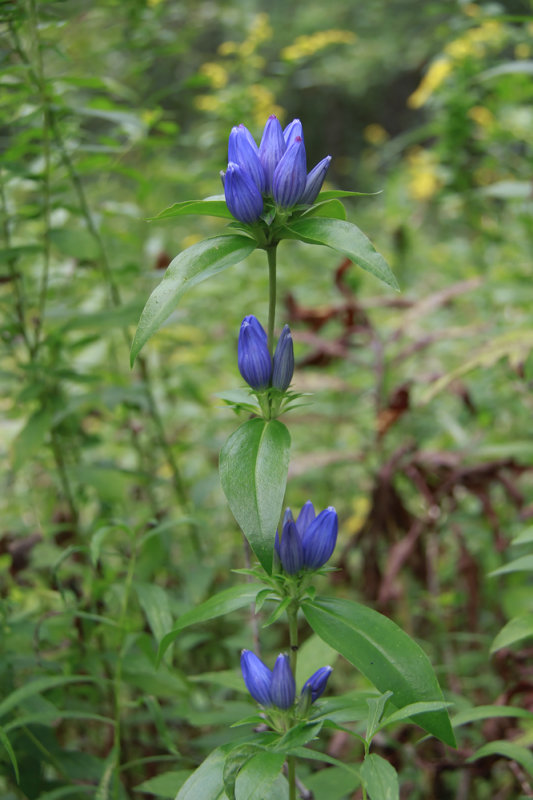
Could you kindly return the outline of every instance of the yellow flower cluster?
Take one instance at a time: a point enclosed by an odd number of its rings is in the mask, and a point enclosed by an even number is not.
[[[407,159],[409,167],[409,175],[408,190],[412,198],[416,200],[422,201],[430,199],[442,185],[442,181],[438,173],[438,165],[433,154],[419,147],[415,147],[408,154]]]
[[[304,35],[297,37],[293,43],[285,48],[281,52],[281,57],[287,61],[294,61],[311,56],[323,49],[333,44],[352,44],[357,38],[355,33],[351,31],[347,31],[332,29],[317,32],[311,35]]]
[[[389,135],[383,126],[373,122],[364,128],[363,134],[366,141],[373,145],[379,145],[384,143],[389,137]]]
[[[262,43],[272,38],[273,34],[273,30],[269,22],[269,16],[265,13],[260,13],[255,16],[248,35],[246,39],[240,44],[233,41],[228,41],[224,42],[219,46],[218,53],[222,56],[238,55],[243,59],[248,59]]]
[[[468,116],[482,128],[486,128],[490,126],[494,121],[494,117],[491,111],[486,107],[477,105],[470,108],[468,112]]]
[[[216,89],[220,89],[225,87],[228,81],[228,72],[223,66],[215,62],[205,62],[200,69],[200,74],[206,77],[209,81],[212,88]]]
[[[414,93],[407,100],[408,107],[415,109],[422,107],[433,93],[439,88],[453,70],[455,63],[471,57],[480,58],[484,56],[489,48],[501,46],[506,36],[506,31],[501,22],[494,20],[487,20],[476,27],[472,27],[461,36],[449,43],[444,49],[444,54],[432,62]]]
[[[275,104],[275,98],[273,93],[261,84],[254,84],[248,89],[252,102],[252,114],[254,121],[257,126],[262,127],[269,115],[274,114],[282,121],[286,113],[283,108]]]

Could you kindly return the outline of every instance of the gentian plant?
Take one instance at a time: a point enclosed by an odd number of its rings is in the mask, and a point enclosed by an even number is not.
[[[370,751],[373,736],[387,724],[414,718],[425,731],[453,747],[454,735],[439,685],[425,652],[388,618],[351,600],[317,595],[315,582],[330,573],[338,531],[338,514],[332,505],[317,514],[311,501],[306,502],[295,519],[289,507],[282,516],[289,462],[290,434],[278,415],[293,408],[300,396],[290,390],[295,365],[291,330],[285,323],[276,342],[277,246],[286,238],[333,249],[395,289],[399,288],[387,263],[357,226],[348,221],[340,197],[359,193],[321,189],[332,158],[328,155],[308,171],[302,124],[296,118],[284,130],[275,115],[266,122],[259,146],[243,123],[230,130],[227,167],[222,176],[224,195],[178,203],[160,214],[156,220],[194,214],[208,214],[228,219],[225,231],[190,247],[173,259],[162,281],[146,302],[132,346],[132,360],[173,311],[185,290],[241,261],[258,248],[266,252],[269,278],[267,328],[247,309],[238,334],[237,367],[247,388],[219,395],[231,405],[252,415],[231,434],[220,454],[220,480],[231,509],[259,563],[235,572],[247,575],[248,582],[227,589],[182,616],[176,628],[161,639],[159,659],[186,625],[219,616],[253,602],[256,615],[270,605],[266,626],[286,618],[289,653],[279,654],[272,670],[248,648],[240,654],[243,682],[259,709],[249,717],[236,723],[245,731],[241,737],[215,750],[184,784],[175,800],[238,798],[241,776],[252,786],[259,782],[263,800],[307,795],[296,777],[296,759],[324,760],[348,770],[355,788],[361,785],[363,798],[399,800],[397,772],[385,759]],[[321,665],[304,683],[297,699],[299,638],[302,619],[327,645],[354,665],[376,688],[364,694],[368,710],[365,723],[361,714],[361,696],[321,700],[333,668]],[[323,729],[340,729],[350,732],[362,744],[362,765],[345,764],[306,747]],[[351,718],[355,727],[345,727]]]

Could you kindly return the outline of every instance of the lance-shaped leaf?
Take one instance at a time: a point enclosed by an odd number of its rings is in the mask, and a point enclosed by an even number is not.
[[[335,219],[305,216],[287,225],[283,230],[283,237],[288,238],[295,238],[308,243],[327,246],[346,256],[356,264],[399,292],[399,286],[395,277],[383,256],[377,252],[368,238],[355,224],[339,219]]]
[[[233,219],[226,204],[224,195],[211,197],[204,200],[192,200],[175,203],[162,211],[155,216],[148,219],[148,221],[159,221],[179,216],[192,215],[203,215]]]
[[[290,436],[285,425],[277,420],[268,421],[257,418],[245,422],[229,438],[223,447],[220,456],[220,473],[221,483],[232,512],[256,555],[267,573],[271,574],[275,532],[280,516],[285,490],[289,460]]]
[[[303,611],[311,627],[326,643],[335,648],[367,677],[382,692],[393,691],[391,700],[398,709],[417,702],[443,702],[443,695],[429,660],[423,650],[391,620],[370,608],[349,600],[333,598],[318,598],[303,604]],[[416,718],[417,723],[427,731],[449,745],[455,746],[455,741],[447,710],[442,710],[419,714]]]
[[[175,308],[180,297],[191,287],[241,261],[253,252],[256,247],[256,241],[242,235],[233,234],[214,237],[195,244],[180,253],[170,264],[162,281],[151,294],[142,313],[132,346],[130,359],[132,365],[145,343],[163,324]]]

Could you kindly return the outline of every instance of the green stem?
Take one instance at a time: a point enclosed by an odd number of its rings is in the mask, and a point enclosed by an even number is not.
[[[268,345],[271,356],[273,354],[273,350],[276,304],[277,293],[276,282],[276,251],[277,245],[272,245],[266,248],[269,272],[269,303],[268,326]]]
[[[289,626],[290,656],[290,664],[293,675],[296,677],[296,673],[298,650],[298,626],[297,622],[298,604],[294,599],[287,609],[287,614]],[[289,800],[296,800],[296,760],[294,756],[288,756],[287,761],[289,792]]]

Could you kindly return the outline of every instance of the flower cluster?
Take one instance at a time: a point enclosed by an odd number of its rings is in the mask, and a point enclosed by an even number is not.
[[[297,574],[301,569],[316,570],[323,566],[330,558],[335,548],[338,530],[338,518],[335,508],[328,507],[317,515],[311,501],[307,501],[302,508],[295,522],[290,508],[286,509],[283,522],[281,539],[276,531],[275,550],[284,572],[290,575]]]
[[[318,196],[331,161],[331,156],[324,157],[308,174],[302,126],[300,120],[295,119],[283,130],[277,117],[272,115],[267,120],[259,147],[250,132],[243,124],[233,127],[229,137],[227,170],[222,175],[227,206],[232,215],[239,221],[250,224],[258,221],[263,213],[265,199],[272,199],[278,209],[288,210],[297,205],[311,205]]]
[[[294,358],[292,336],[288,325],[284,326],[280,336],[272,359],[268,347],[267,334],[255,316],[249,315],[244,318],[240,328],[238,344],[238,367],[242,376],[252,389],[259,392],[265,391],[272,386],[280,391],[285,392],[290,384],[294,370]]]
[[[290,665],[288,655],[280,654],[277,658],[273,670],[269,669],[253,652],[245,649],[241,655],[241,670],[246,687],[253,698],[262,705],[268,707],[274,706],[282,710],[287,710],[293,706],[296,694],[295,680]],[[325,666],[316,671],[305,683],[302,688],[301,698],[309,697],[311,702],[315,702],[324,692],[332,670],[331,666]]]

